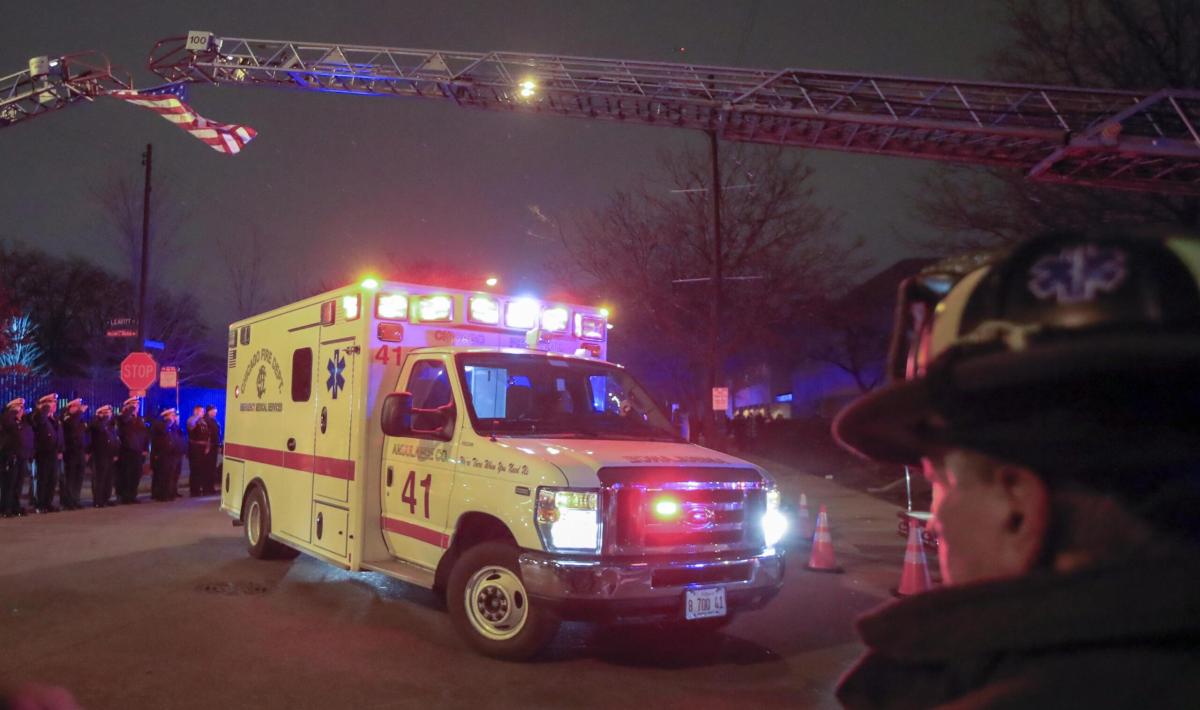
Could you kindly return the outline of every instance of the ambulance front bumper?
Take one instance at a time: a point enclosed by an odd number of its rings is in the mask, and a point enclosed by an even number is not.
[[[641,558],[633,560],[617,560],[558,556],[536,551],[523,552],[519,559],[524,584],[528,593],[535,601],[551,607],[563,618],[594,620],[669,620],[682,617],[684,589],[701,587],[724,587],[727,608],[731,611],[760,609],[777,594],[782,584],[785,568],[783,556],[773,548],[759,553],[683,559]]]

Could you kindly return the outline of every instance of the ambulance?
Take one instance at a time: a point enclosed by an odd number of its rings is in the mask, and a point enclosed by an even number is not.
[[[505,659],[526,659],[553,638],[561,620],[658,623],[673,629],[711,631],[740,611],[761,608],[778,593],[785,569],[779,544],[787,526],[773,479],[756,465],[685,442],[649,393],[623,367],[605,362],[608,328],[603,309],[510,296],[369,279],[232,324],[229,331],[226,423],[221,509],[242,525],[249,554],[257,558],[294,557],[299,551],[349,571],[379,573],[442,593],[455,628],[479,653]]]

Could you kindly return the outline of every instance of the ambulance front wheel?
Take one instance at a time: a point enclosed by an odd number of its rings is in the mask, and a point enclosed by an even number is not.
[[[501,542],[486,542],[467,550],[454,564],[447,587],[447,605],[456,630],[478,652],[491,657],[511,661],[524,660],[534,655],[555,636],[560,622],[552,612],[537,605],[528,596],[520,572],[517,547]]]
[[[243,521],[248,553],[253,557],[259,559],[290,559],[295,557],[299,552],[270,538],[271,526],[271,517],[269,505],[265,492],[261,487],[255,486],[248,495],[243,510]]]

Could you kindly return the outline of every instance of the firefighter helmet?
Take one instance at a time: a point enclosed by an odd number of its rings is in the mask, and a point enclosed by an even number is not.
[[[1200,459],[1200,240],[1193,235],[1158,230],[1154,233],[1051,233],[1023,243],[998,260],[963,277],[930,310],[930,317],[912,321],[913,310],[901,303],[893,345],[892,382],[848,405],[834,421],[834,435],[842,445],[870,459],[908,464],[938,447],[963,446],[1029,465],[1044,473],[1088,470],[1154,470]]]

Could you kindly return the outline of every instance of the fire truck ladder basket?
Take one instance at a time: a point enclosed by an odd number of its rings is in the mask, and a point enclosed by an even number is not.
[[[130,79],[116,76],[106,55],[89,51],[54,57],[40,57],[32,59],[28,69],[0,78],[0,129],[83,101],[89,101],[110,91],[131,88]]]

